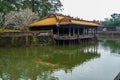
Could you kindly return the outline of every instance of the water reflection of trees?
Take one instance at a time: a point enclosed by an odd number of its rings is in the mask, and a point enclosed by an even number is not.
[[[112,53],[115,53],[120,54],[120,41],[118,40],[107,40],[103,42],[103,46],[108,47],[109,47]]]
[[[66,71],[71,70],[76,66],[81,64],[92,59],[100,56],[101,55],[97,54],[97,50],[96,50],[97,45],[93,45],[91,46],[70,46],[58,47],[54,46],[50,47],[49,46],[45,47],[40,47],[22,48],[13,48],[5,49],[1,48],[0,51],[1,51],[0,56],[0,77],[3,79],[8,80],[8,79],[12,80],[16,80],[21,79],[26,80],[30,79],[31,80],[38,80],[36,79],[45,80],[55,80],[59,79],[55,77],[52,74],[55,69],[62,69]]]

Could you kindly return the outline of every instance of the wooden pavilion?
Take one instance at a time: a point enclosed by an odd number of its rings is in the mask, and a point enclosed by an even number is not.
[[[57,43],[72,43],[77,42],[77,43],[82,41],[83,40],[95,39],[96,37],[97,31],[97,27],[101,25],[98,23],[97,23],[90,21],[82,20],[73,18],[69,16],[60,15],[56,14],[50,14],[50,15],[40,20],[34,22],[29,25],[29,29],[32,31],[43,32],[43,31],[52,33],[52,35],[54,39],[56,42]]]

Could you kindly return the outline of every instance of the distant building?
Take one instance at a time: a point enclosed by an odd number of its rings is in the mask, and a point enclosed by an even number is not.
[[[48,33],[50,32],[53,36],[53,37],[57,43],[61,42],[60,43],[66,42],[64,43],[73,42],[75,41],[80,42],[82,40],[87,39],[91,39],[96,38],[97,31],[97,27],[101,25],[98,23],[97,23],[90,21],[76,19],[69,16],[60,15],[56,14],[50,14],[50,15],[40,20],[34,22],[29,25],[29,29],[32,31],[44,32],[48,32]]]

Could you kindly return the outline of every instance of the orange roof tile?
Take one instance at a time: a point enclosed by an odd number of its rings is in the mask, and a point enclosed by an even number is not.
[[[52,14],[47,17],[38,21],[33,22],[29,25],[30,27],[39,26],[43,26],[56,25],[62,25],[73,24],[82,25],[95,26],[101,26],[99,25],[101,24],[97,23],[91,21],[79,20],[72,18],[68,16],[58,15]]]

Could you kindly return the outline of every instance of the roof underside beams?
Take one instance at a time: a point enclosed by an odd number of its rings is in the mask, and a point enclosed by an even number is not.
[[[72,24],[66,24],[62,25],[58,25],[60,26],[55,25],[51,25],[43,26],[34,26],[29,28],[35,28],[39,27],[44,28],[42,27],[47,28],[49,27],[50,28],[56,27],[63,28],[73,27],[76,28],[86,28],[95,27],[97,26],[84,25]]]

